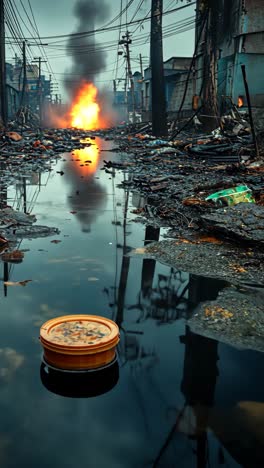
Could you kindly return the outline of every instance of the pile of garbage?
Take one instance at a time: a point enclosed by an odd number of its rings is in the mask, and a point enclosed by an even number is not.
[[[79,149],[90,145],[91,143],[87,141],[80,141],[95,136],[90,132],[82,131],[75,129],[48,129],[36,131],[29,130],[22,133],[12,131],[3,133],[1,136],[0,150],[2,159],[18,155],[22,157],[25,155],[29,158],[44,157],[50,157],[62,153],[71,151],[74,149]]]
[[[70,152],[76,149],[80,149],[89,146],[93,144],[94,135],[89,132],[72,129],[59,129],[33,130],[30,129],[22,132],[13,130],[0,133],[0,166],[2,187],[14,183],[17,178],[25,176],[31,173],[51,172],[54,163],[66,152]]]
[[[138,220],[164,227],[169,226],[180,236],[185,235],[187,231],[212,231],[236,241],[251,242],[262,248],[264,239],[263,221],[264,203],[264,161],[255,157],[255,148],[253,144],[248,123],[245,119],[226,116],[221,121],[221,127],[210,134],[195,136],[182,132],[178,139],[157,139],[149,133],[140,132],[130,135],[122,131],[114,136],[117,147],[111,150],[122,154],[116,159],[105,162],[105,170],[109,173],[116,170],[123,170],[130,175],[120,184],[124,189],[139,192],[145,201],[144,206],[133,210],[139,216]],[[240,210],[231,208],[239,203]],[[247,229],[247,223],[251,223],[251,227]],[[241,219],[245,220],[241,228]],[[223,227],[225,218],[226,228]]]

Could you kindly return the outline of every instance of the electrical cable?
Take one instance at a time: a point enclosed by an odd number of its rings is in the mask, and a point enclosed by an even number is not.
[[[65,38],[67,39],[68,37],[75,38],[85,37],[86,36],[102,33],[119,29],[119,25],[117,26],[112,26],[103,28],[99,28],[94,30],[86,31],[78,33],[75,33],[59,35],[46,36],[36,37],[35,39],[45,40],[52,39]],[[193,1],[185,5],[169,10],[165,12],[164,11],[164,16],[184,9],[194,5],[197,2]],[[121,27],[124,28],[131,25],[132,24],[136,24],[140,23],[144,20],[145,21],[151,19],[151,16],[142,19],[131,21],[133,22],[122,24]],[[32,38],[26,38],[27,40]]]

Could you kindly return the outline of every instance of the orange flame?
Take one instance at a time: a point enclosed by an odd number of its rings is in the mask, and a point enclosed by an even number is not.
[[[243,107],[244,101],[243,103],[243,99],[240,95],[238,98],[238,100],[237,104],[239,108],[242,107]]]
[[[72,106],[70,114],[71,118],[71,126],[75,128],[86,130],[94,130],[99,128],[103,126],[100,120],[100,107],[96,100],[98,92],[97,88],[91,83],[83,84],[78,93]]]

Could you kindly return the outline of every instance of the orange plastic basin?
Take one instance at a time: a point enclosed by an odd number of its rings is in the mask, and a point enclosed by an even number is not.
[[[40,340],[44,350],[44,357],[46,362],[58,368],[69,370],[94,369],[104,366],[114,360],[116,352],[116,347],[120,338],[118,326],[112,320],[98,316],[88,315],[69,315],[52,319],[44,323],[40,330]]]

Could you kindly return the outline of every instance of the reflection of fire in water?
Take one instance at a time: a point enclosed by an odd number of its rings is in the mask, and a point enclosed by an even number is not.
[[[82,176],[91,175],[95,173],[97,169],[99,161],[99,150],[97,146],[95,145],[91,145],[91,146],[83,148],[84,149],[78,149],[74,150],[74,156],[76,156],[81,161],[79,163],[85,165],[83,166],[76,166],[81,174]]]
[[[84,83],[81,87],[75,98],[70,112],[71,118],[71,127],[87,130],[93,130],[103,126],[103,124],[100,118],[100,106],[96,100],[98,92],[97,88],[91,83]]]
[[[65,179],[69,184],[70,191],[68,199],[70,210],[76,212],[76,216],[81,226],[82,232],[91,233],[91,228],[97,217],[99,215],[104,212],[106,201],[106,193],[104,188],[94,177],[99,164],[99,149],[100,141],[95,141],[97,143],[83,149],[74,150],[73,155],[73,161],[69,161],[64,165],[65,175]],[[89,143],[89,139],[81,141]]]

